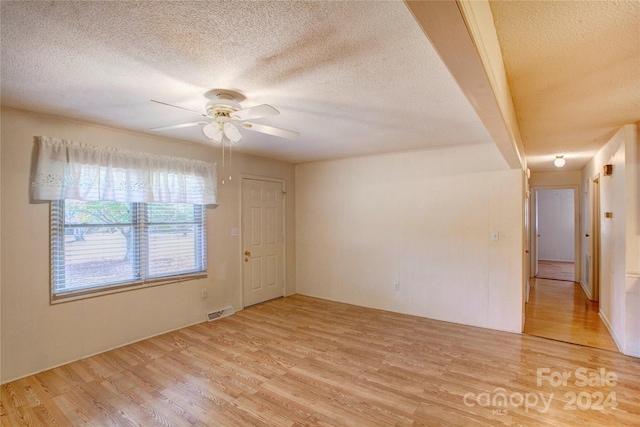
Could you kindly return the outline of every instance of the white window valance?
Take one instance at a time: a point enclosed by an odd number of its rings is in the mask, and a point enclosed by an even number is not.
[[[155,202],[166,203],[217,204],[217,176],[215,164],[197,160],[158,155],[100,146],[93,146],[83,143],[42,136],[36,137],[38,156],[35,176],[32,185],[32,195],[34,200],[54,200],[71,199],[91,201]]]

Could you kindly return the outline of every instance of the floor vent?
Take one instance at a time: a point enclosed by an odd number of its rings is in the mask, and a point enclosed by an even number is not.
[[[206,314],[207,318],[207,321],[211,321],[234,314],[234,310],[233,307],[226,307],[226,308],[216,311],[210,312]]]

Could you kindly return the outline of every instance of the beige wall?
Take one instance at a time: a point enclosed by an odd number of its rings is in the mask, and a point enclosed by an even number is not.
[[[532,187],[549,187],[553,188],[566,187],[580,187],[582,175],[580,171],[555,171],[553,172],[545,172],[531,173],[531,176],[529,180],[529,185]]]
[[[619,130],[582,170],[582,188],[590,189],[589,184],[594,177],[600,176],[601,228],[600,299],[600,313],[618,346],[626,354],[640,357],[640,260],[637,255],[640,242],[638,210],[638,194],[640,187],[638,172],[638,131],[636,125],[627,125]],[[583,203],[584,207],[583,226],[588,230],[591,220],[589,205],[591,194],[587,190]],[[613,175],[604,177],[602,171],[605,164],[613,164]],[[605,212],[612,212],[612,218],[604,218]],[[589,250],[588,241],[584,240],[585,251]]]
[[[231,237],[231,228],[240,228],[239,195],[240,174],[285,179],[288,192],[286,208],[287,226],[287,294],[295,293],[294,202],[294,166],[287,163],[234,153],[231,184],[219,185],[219,207],[207,211],[208,275],[206,279],[195,280],[53,305],[49,305],[49,204],[29,202],[30,174],[35,136],[43,135],[152,153],[199,159],[221,163],[221,151],[202,145],[185,143],[167,138],[153,137],[3,108],[1,118],[2,160],[1,181],[1,290],[2,294],[1,331],[1,378],[4,382],[167,331],[203,321],[205,312],[231,305],[237,310],[241,308],[241,260],[240,237]],[[207,288],[209,297],[201,298],[201,288]]]
[[[296,233],[297,291],[301,294],[470,325],[517,332],[521,332],[523,309],[523,174],[521,170],[510,170],[493,144],[471,146],[311,163],[296,166]],[[500,241],[491,241],[491,231],[500,232]],[[394,291],[394,282],[399,282],[399,291]]]

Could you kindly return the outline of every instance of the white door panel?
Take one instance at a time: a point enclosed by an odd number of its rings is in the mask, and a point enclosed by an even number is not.
[[[256,179],[244,178],[242,182],[242,204],[243,268],[243,303],[245,307],[284,295],[284,243],[283,234],[284,227],[283,206],[283,183],[266,181]]]

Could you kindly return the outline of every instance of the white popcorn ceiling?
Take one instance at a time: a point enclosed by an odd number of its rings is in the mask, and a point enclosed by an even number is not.
[[[223,1],[92,2],[52,1],[16,2],[2,1],[1,55],[2,105],[81,120],[144,133],[150,128],[199,121],[198,115],[149,102],[154,99],[202,112],[207,99],[203,95],[212,88],[234,89],[245,95],[244,108],[264,103],[275,106],[282,114],[255,121],[300,132],[302,137],[294,141],[242,130],[244,137],[237,149],[261,156],[299,162],[387,152],[491,142],[490,136],[402,1],[357,2]],[[161,132],[162,136],[198,143],[207,144],[199,126]]]
[[[205,93],[214,88],[234,89],[246,95],[245,107],[267,103],[281,110],[281,115],[255,121],[297,131],[302,135],[295,142],[245,130],[239,149],[262,156],[298,162],[398,151],[489,142],[489,135],[402,1],[333,1],[301,2],[279,1],[151,1],[147,2],[1,1],[1,104],[144,133],[150,128],[197,121],[198,115],[149,102],[151,98],[200,111],[205,107]],[[640,121],[640,1],[490,1],[529,166],[535,171],[550,170],[554,154],[566,153],[568,170],[579,170],[621,125]],[[159,135],[203,145],[208,143],[198,127],[165,131]]]
[[[552,160],[556,154],[565,154],[567,161],[566,170],[580,170],[622,125],[640,122],[640,1],[490,1],[491,6],[529,167],[534,171],[553,170]]]

